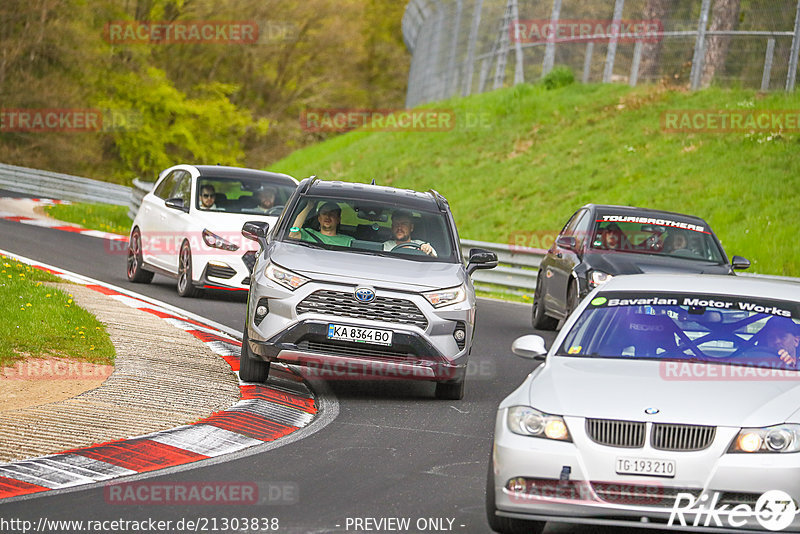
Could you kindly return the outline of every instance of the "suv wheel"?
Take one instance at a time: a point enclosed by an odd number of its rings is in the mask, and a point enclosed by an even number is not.
[[[463,378],[461,381],[455,382],[437,382],[436,386],[435,395],[436,398],[442,400],[458,400],[463,399],[465,387],[465,381]]]
[[[254,357],[250,354],[249,345],[247,334],[247,327],[245,326],[242,342],[242,346],[239,361],[240,367],[239,372],[239,376],[242,381],[249,382],[265,382],[269,376],[270,363]]]
[[[534,300],[532,310],[532,324],[533,328],[541,330],[555,330],[558,323],[556,319],[550,317],[545,314],[543,295],[542,280],[543,273],[540,270],[537,276],[537,282],[534,296]]]

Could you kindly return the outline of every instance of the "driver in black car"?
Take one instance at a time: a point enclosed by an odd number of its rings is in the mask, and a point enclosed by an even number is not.
[[[396,249],[409,248],[417,248],[429,256],[437,257],[436,251],[429,243],[419,240],[410,238],[414,229],[413,218],[410,212],[398,210],[392,213],[392,224],[391,228],[394,239],[385,241],[383,245],[385,251],[391,251]]]

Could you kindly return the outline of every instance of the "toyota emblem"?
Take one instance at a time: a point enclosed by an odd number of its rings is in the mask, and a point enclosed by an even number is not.
[[[372,302],[375,298],[375,292],[373,289],[366,287],[359,287],[355,289],[354,297],[357,301],[363,303],[367,303]]]

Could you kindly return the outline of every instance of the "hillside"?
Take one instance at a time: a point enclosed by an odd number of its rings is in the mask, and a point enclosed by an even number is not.
[[[661,87],[574,84],[548,91],[543,85],[526,85],[439,103],[432,107],[456,111],[456,128],[447,132],[351,132],[295,152],[269,168],[303,178],[315,173],[319,178],[366,182],[374,178],[378,184],[424,190],[435,188],[450,200],[462,238],[539,246],[558,232],[570,214],[585,203],[615,203],[684,212],[706,218],[729,253],[743,255],[753,262],[752,272],[800,276],[800,247],[796,246],[800,200],[800,136],[795,120],[794,131],[785,133],[664,133],[661,113],[673,110],[792,110],[800,114],[800,95],[777,93],[765,95],[751,91],[711,89],[693,93]]]

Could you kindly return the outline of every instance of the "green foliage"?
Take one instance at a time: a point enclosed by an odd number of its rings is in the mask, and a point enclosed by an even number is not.
[[[555,89],[573,84],[575,80],[573,72],[569,67],[563,66],[555,66],[548,74],[543,77],[542,84],[549,90]]]
[[[693,93],[667,90],[661,87],[630,87],[612,84],[598,85],[572,84],[554,93],[539,85],[526,85],[435,104],[435,108],[453,108],[458,126],[451,132],[350,133],[296,152],[271,167],[301,178],[315,173],[319,178],[366,182],[374,176],[379,184],[423,190],[434,188],[446,196],[451,203],[462,238],[536,246],[535,238],[555,235],[575,209],[588,202],[634,205],[699,215],[707,220],[721,239],[728,253],[749,257],[755,272],[800,276],[800,251],[794,245],[800,226],[793,212],[800,203],[800,136],[795,133],[747,135],[743,134],[664,133],[661,128],[661,112],[677,109],[799,109],[800,93],[760,95],[752,91],[710,89]]]
[[[132,221],[127,215],[128,207],[115,205],[80,203],[58,204],[46,207],[45,211],[52,217],[59,220],[80,225],[86,228],[128,236],[131,229]]]

